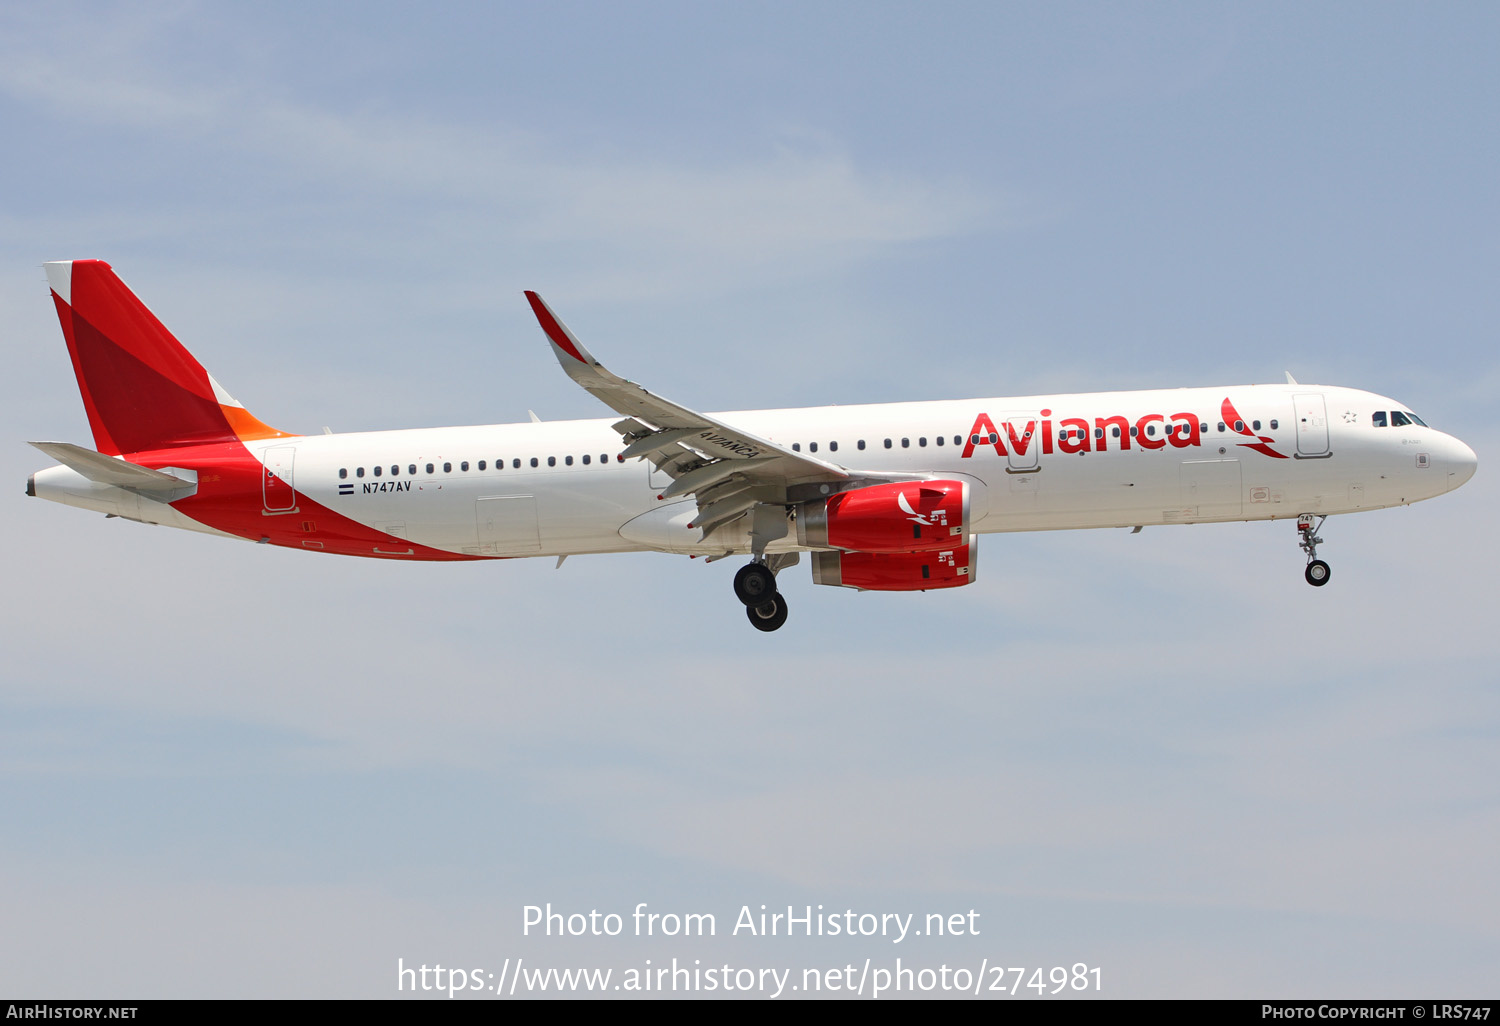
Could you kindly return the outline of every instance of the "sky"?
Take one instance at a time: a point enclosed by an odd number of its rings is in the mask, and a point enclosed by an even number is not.
[[[0,15],[0,340],[12,368],[0,381],[0,518],[0,994],[16,997],[443,997],[400,982],[399,967],[644,969],[668,964],[802,970],[1088,966],[1103,997],[1474,997],[1492,993],[1500,947],[1500,724],[1494,397],[1500,385],[1500,123],[1500,10],[1485,4],[289,3],[178,3],[8,5]],[[321,557],[145,526],[25,498],[25,476],[50,464],[24,441],[90,439],[40,263],[105,258],[239,401],[283,431],[346,431],[608,415],[559,371],[521,295],[536,288],[608,366],[691,408],[715,410],[1280,381],[1283,375],[1390,394],[1479,453],[1476,479],[1442,499],[1327,522],[1329,587],[1309,589],[1288,523],[985,536],[974,586],[933,594],[858,594],[783,575],[792,619],[775,635],[751,631],[729,589],[735,565],[644,554],[445,566]],[[975,913],[963,935],[769,937],[731,931],[743,907],[925,916]],[[526,933],[527,906],[622,916],[619,937]],[[635,936],[632,911],[714,914],[715,937]]]

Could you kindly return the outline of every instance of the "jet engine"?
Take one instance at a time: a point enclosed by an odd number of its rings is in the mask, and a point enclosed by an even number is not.
[[[969,484],[953,479],[873,485],[840,493],[825,500],[805,504],[798,508],[797,529],[799,545],[817,549],[833,548],[869,554],[926,552],[949,549],[969,535],[970,519]]]
[[[963,586],[974,582],[977,551],[977,536],[970,535],[966,544],[947,550],[912,553],[885,553],[826,551],[812,552],[812,576],[815,584],[849,587],[861,590],[886,591],[922,591]]]

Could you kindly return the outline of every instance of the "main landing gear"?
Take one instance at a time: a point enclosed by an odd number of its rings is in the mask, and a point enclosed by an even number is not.
[[[747,616],[751,624],[760,631],[769,632],[779,629],[787,620],[788,610],[785,597],[777,591],[774,571],[764,562],[752,562],[741,568],[736,574],[734,581],[734,593],[746,607]]]
[[[1308,584],[1317,587],[1325,585],[1331,577],[1330,565],[1316,557],[1316,546],[1324,541],[1315,534],[1321,527],[1327,516],[1317,518],[1316,527],[1314,523],[1314,516],[1310,514],[1303,514],[1298,517],[1297,526],[1300,538],[1299,546],[1307,554],[1308,560],[1304,575]]]

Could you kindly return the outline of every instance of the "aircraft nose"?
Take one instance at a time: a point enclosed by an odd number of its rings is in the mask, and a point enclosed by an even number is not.
[[[1446,454],[1448,486],[1449,491],[1456,489],[1471,479],[1477,468],[1477,456],[1468,445],[1453,437],[1450,452]]]

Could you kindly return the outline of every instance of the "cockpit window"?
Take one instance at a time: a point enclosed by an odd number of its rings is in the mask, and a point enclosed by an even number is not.
[[[1411,421],[1402,411],[1392,411],[1391,416],[1391,427],[1409,426]]]
[[[1417,425],[1427,427],[1424,421],[1413,413],[1406,411],[1404,415]]]
[[[1371,422],[1374,427],[1383,428],[1387,426],[1386,411],[1376,411],[1371,414]]]

